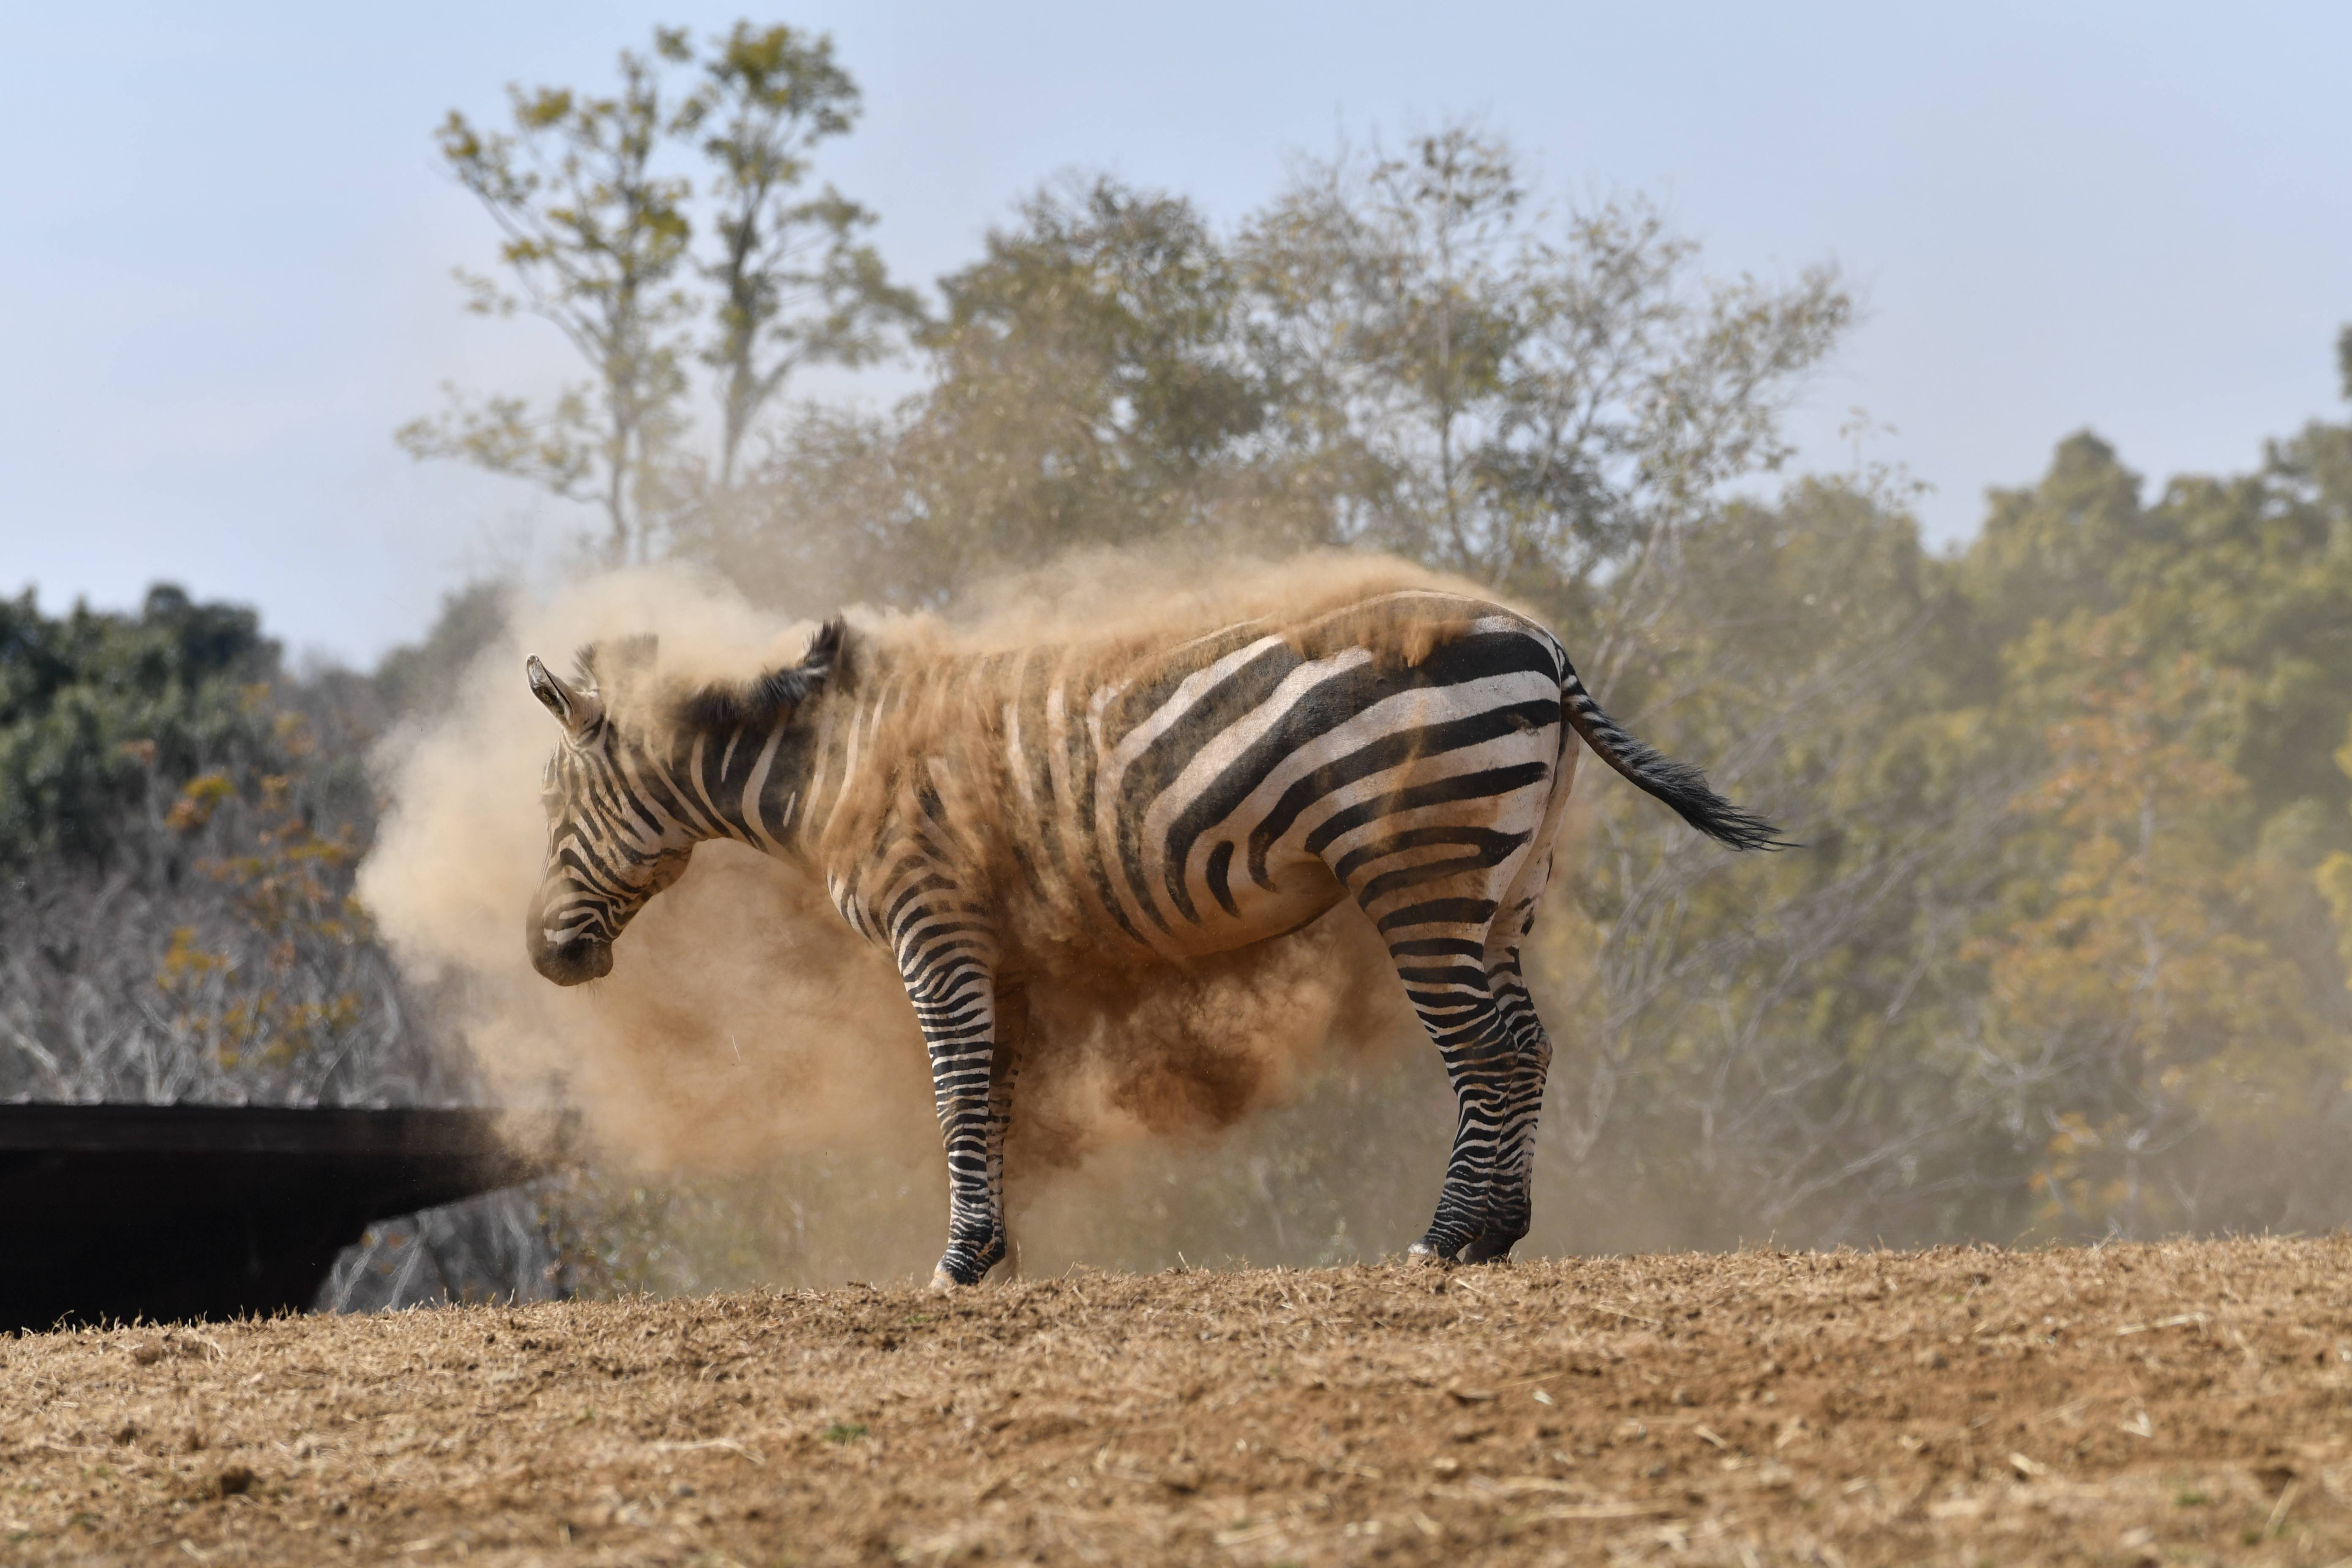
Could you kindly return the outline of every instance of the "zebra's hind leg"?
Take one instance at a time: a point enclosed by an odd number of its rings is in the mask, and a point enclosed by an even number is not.
[[[1375,920],[1412,1004],[1439,1052],[1456,1100],[1457,1120],[1439,1200],[1428,1230],[1408,1251],[1416,1260],[1450,1260],[1477,1248],[1495,1223],[1489,1213],[1501,1159],[1508,1150],[1523,1077],[1516,1015],[1532,1016],[1514,984],[1516,974],[1489,966],[1489,938],[1499,903],[1492,895],[1509,884],[1515,850],[1525,839],[1493,835],[1479,841],[1480,858],[1468,865],[1423,862],[1370,879],[1357,896]],[[1499,1245],[1505,1252],[1526,1228],[1523,1216],[1517,1232]],[[1391,890],[1402,896],[1388,900],[1378,896]]]
[[[1438,1048],[1456,1100],[1457,1121],[1440,1196],[1428,1230],[1408,1251],[1412,1258],[1432,1261],[1454,1258],[1477,1243],[1488,1229],[1488,1202],[1517,1072],[1508,1030],[1483,965],[1460,950],[1477,951],[1479,944],[1461,938],[1403,935],[1390,944],[1417,1012]]]
[[[1484,1230],[1460,1254],[1464,1262],[1484,1262],[1506,1257],[1531,1227],[1533,1168],[1538,1125],[1553,1049],[1521,976],[1518,950],[1514,945],[1489,972],[1490,985],[1513,1047],[1513,1074],[1505,1099],[1496,1153],[1489,1178]]]
[[[1444,809],[1374,819],[1362,840],[1326,850],[1333,869],[1375,922],[1419,1016],[1439,1050],[1457,1102],[1457,1123],[1438,1204],[1429,1229],[1408,1254],[1415,1258],[1483,1260],[1505,1255],[1528,1230],[1534,1134],[1551,1050],[1521,978],[1517,953],[1549,879],[1552,850],[1572,773],[1572,756],[1560,749],[1554,765],[1491,796],[1460,791]],[[1477,820],[1453,815],[1475,802]]]

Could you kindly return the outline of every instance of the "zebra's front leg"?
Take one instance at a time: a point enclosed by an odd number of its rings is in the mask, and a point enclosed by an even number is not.
[[[999,1116],[998,1016],[992,954],[968,926],[960,930],[927,922],[911,942],[901,942],[901,972],[925,1037],[948,1168],[950,1209],[948,1246],[933,1273],[932,1287],[940,1289],[978,1283],[1005,1255],[1006,1240],[1001,1201],[1002,1126],[1009,1121],[1011,1079],[1002,1076],[1003,1115]]]
[[[997,1041],[991,1075],[987,1155],[987,1176],[990,1209],[996,1218],[995,1254],[1000,1259],[1009,1255],[1009,1235],[1004,1203],[1005,1147],[1009,1132],[1014,1088],[1027,1036],[1026,995],[1021,989],[1001,984],[996,987]]]

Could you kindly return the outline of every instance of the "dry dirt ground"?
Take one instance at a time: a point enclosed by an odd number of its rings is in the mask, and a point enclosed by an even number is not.
[[[1008,1561],[1276,1564],[1462,1563],[2335,1563],[2352,1552],[2352,1241],[2339,1238],[2109,1247],[2089,1250],[1675,1256],[1486,1267],[1066,1277],[937,1298],[910,1287],[271,1321],[0,1338],[0,1561],[31,1563],[920,1563]]]

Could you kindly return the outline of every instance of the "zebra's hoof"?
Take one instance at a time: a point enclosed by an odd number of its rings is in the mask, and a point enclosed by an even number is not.
[[[929,1289],[936,1293],[950,1293],[964,1288],[950,1274],[943,1268],[936,1267],[930,1279]]]
[[[1413,1243],[1408,1249],[1405,1258],[1408,1264],[1423,1266],[1443,1266],[1454,1261],[1451,1258],[1439,1252],[1426,1241]]]

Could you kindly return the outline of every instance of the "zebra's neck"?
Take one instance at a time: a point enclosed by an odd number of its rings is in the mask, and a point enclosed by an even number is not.
[[[810,735],[796,716],[765,726],[740,725],[680,736],[663,766],[664,783],[683,805],[703,838],[728,838],[769,854],[797,858],[797,841],[806,811],[815,756]]]

